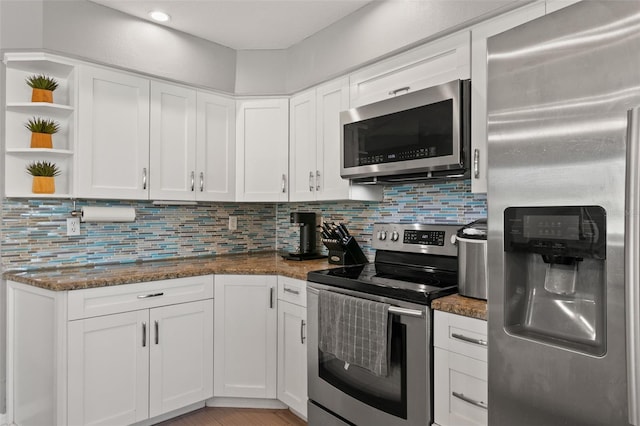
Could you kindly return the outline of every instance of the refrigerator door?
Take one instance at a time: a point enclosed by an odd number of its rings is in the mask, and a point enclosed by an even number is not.
[[[584,1],[490,38],[488,44],[488,227],[489,425],[627,425],[630,418],[629,392],[634,390],[633,379],[628,382],[626,310],[630,307],[625,295],[625,203],[627,111],[640,104],[640,1]],[[581,206],[600,206],[606,213],[606,258],[592,267],[602,270],[600,288],[591,281],[586,285],[602,291],[592,299],[584,297],[577,303],[570,297],[578,297],[586,283],[578,279],[572,294],[559,286],[535,286],[509,286],[518,271],[512,260],[520,254],[505,253],[504,212],[508,207]],[[590,352],[570,343],[568,321],[578,325],[580,311],[595,318],[581,329],[589,346],[589,325],[601,325],[594,338],[603,349]],[[537,327],[545,332],[556,324],[559,332],[546,340],[509,331]],[[561,321],[562,316],[557,309],[552,318],[538,315],[551,307],[555,301],[559,309],[565,309],[567,321]],[[546,262],[532,254],[526,267],[542,270]],[[542,271],[525,279],[548,280]],[[522,307],[522,324],[513,313],[518,305]],[[570,272],[555,275],[556,279],[577,275]],[[583,271],[587,262],[580,261],[576,271]]]
[[[629,412],[629,423],[635,426],[640,425],[640,267],[640,152],[640,107],[629,110],[628,115],[626,205],[627,215],[625,229],[625,271],[627,330],[627,344],[628,350],[627,357]]]

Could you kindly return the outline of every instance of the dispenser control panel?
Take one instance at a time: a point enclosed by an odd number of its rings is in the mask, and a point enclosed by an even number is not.
[[[554,256],[606,259],[606,212],[601,206],[554,206],[552,207],[510,207],[504,210],[504,221],[505,231],[504,235],[505,251],[524,251]]]

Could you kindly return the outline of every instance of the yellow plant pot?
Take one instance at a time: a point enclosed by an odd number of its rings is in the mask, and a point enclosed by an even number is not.
[[[33,88],[32,91],[32,102],[44,102],[53,103],[53,91],[49,90]]]
[[[51,134],[32,132],[30,148],[47,148],[51,149],[53,147],[52,142],[52,136]]]
[[[44,176],[33,176],[32,189],[32,193],[47,194],[51,194],[55,193],[55,181],[54,177]]]

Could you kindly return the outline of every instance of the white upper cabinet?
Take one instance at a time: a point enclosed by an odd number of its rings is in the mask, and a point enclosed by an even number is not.
[[[240,100],[237,105],[236,162],[236,197],[237,201],[248,201],[275,202],[288,200],[288,98],[268,98],[264,99]]]
[[[197,92],[197,126],[196,171],[196,199],[202,201],[235,201],[235,156],[236,132],[235,113],[235,103],[233,99],[205,92]]]
[[[196,183],[196,90],[161,82],[151,81],[150,124],[150,167],[149,186],[150,198],[154,200],[176,200],[195,199]]]
[[[344,77],[327,83],[292,97],[290,104],[290,196],[289,201],[364,200],[382,200],[382,187],[353,185],[350,181],[340,176],[341,155],[340,130],[340,112],[349,109],[348,88],[348,78]]]
[[[545,14],[545,4],[541,2],[532,4],[505,14],[480,24],[472,28],[472,47],[471,86],[472,90],[471,103],[471,123],[472,165],[471,176],[472,192],[481,193],[487,193],[487,38],[532,20]]]
[[[96,67],[80,65],[78,122],[79,120],[78,155],[77,196],[87,198],[142,199],[148,199],[149,175],[149,80],[128,73],[112,71]]]
[[[350,75],[350,102],[352,108],[422,89],[457,79],[470,79],[470,31],[462,31],[434,41],[379,62],[355,72]]]

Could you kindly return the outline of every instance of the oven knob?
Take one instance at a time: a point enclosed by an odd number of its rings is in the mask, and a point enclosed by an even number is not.
[[[398,232],[394,231],[393,232],[391,236],[391,240],[393,241],[397,241],[399,239],[399,235]]]
[[[380,231],[378,235],[379,240],[386,240],[387,235],[386,231]]]

